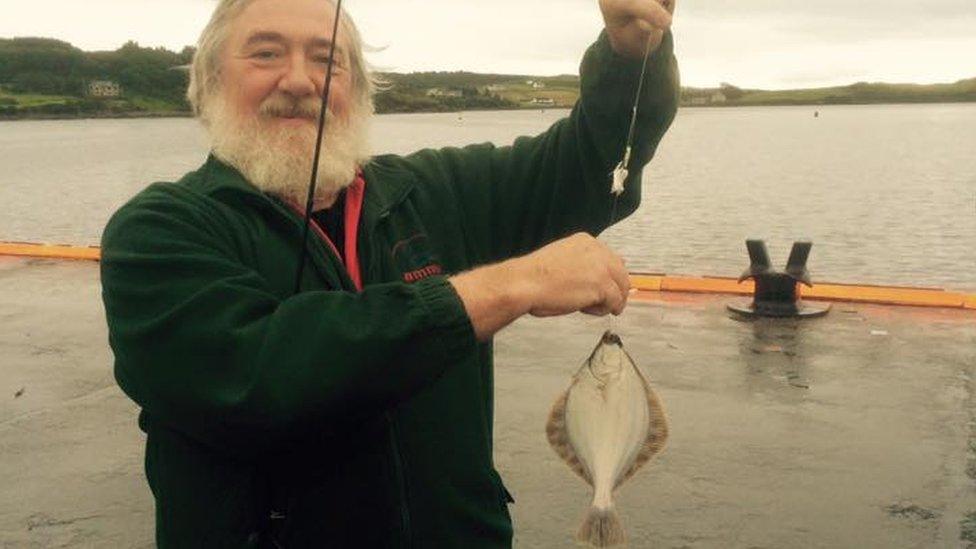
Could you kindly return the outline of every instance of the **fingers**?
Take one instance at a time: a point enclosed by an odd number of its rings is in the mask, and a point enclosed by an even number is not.
[[[628,293],[624,290],[623,292],[615,281],[610,283],[605,291],[606,298],[605,301],[606,306],[609,312],[615,315],[618,315],[622,313],[625,306]]]
[[[630,278],[623,260],[618,257],[616,263],[611,266],[610,273],[613,282],[617,291],[621,297],[620,309],[614,311],[616,315],[621,312],[629,295],[631,286],[630,282]]]
[[[591,315],[602,316],[609,314],[620,315],[623,311],[630,293],[630,280],[622,259],[607,248],[606,251],[609,255],[607,269],[597,303],[582,309],[580,311]]]
[[[589,236],[590,245],[594,246],[599,258],[599,264],[603,264],[603,269],[597,271],[598,276],[596,280],[598,289],[597,302],[583,309],[585,313],[601,315],[612,314],[619,315],[625,307],[630,287],[630,281],[623,259],[603,243]]]
[[[521,261],[531,267],[524,271],[533,283],[527,285],[531,290],[527,299],[529,312],[536,316],[552,316],[580,311],[594,315],[621,314],[629,297],[630,281],[623,259],[604,244],[586,233],[578,233],[547,245]]]
[[[589,307],[581,310],[582,313],[593,316],[605,316],[611,313],[609,310],[602,306],[595,306],[593,307]]]
[[[672,15],[676,0],[599,0],[605,23],[605,27],[611,47],[616,53],[629,58],[638,59],[655,51],[662,42],[664,34],[672,25]]]
[[[673,0],[665,0],[670,8],[664,6],[657,0],[629,0],[627,8],[630,13],[641,21],[649,25],[654,28],[644,30],[663,30],[669,28],[672,23],[672,19],[671,10],[673,10]],[[643,27],[646,25],[639,25]]]

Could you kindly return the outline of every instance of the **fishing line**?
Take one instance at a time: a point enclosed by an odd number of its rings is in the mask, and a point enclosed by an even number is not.
[[[651,52],[651,46],[653,34],[649,34],[646,42],[641,69],[632,109],[630,123],[626,140],[624,154],[622,159],[613,170],[611,192],[613,196],[608,226],[612,226],[616,219],[616,212],[619,196],[624,191],[626,179],[628,178],[633,147],[636,136],[636,131],[639,105],[647,69],[648,62]],[[615,326],[615,315],[611,314],[608,317],[608,329],[613,331]]]
[[[341,11],[342,0],[336,0],[336,6],[329,52],[329,61],[326,72],[321,108],[319,115],[318,128],[314,152],[312,169],[305,209],[305,215],[303,231],[299,254],[299,259],[295,282],[295,295],[300,292],[301,282],[307,255],[307,244],[309,236],[312,212],[320,158],[324,136],[325,125],[335,61],[335,54],[337,43],[337,35]]]

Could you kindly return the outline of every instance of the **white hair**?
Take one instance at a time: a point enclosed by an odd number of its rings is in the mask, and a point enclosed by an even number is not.
[[[254,0],[220,0],[209,22],[202,32],[198,42],[197,50],[192,61],[187,97],[195,114],[206,124],[208,120],[206,108],[208,102],[220,87],[221,53],[227,38],[229,26]],[[340,41],[344,38],[347,44],[352,80],[352,86],[355,102],[372,110],[373,97],[378,88],[386,84],[373,73],[364,56],[364,46],[360,33],[351,18],[343,9],[340,14]]]
[[[283,115],[315,119],[321,108],[321,100],[313,97],[295,98],[279,92],[272,93],[262,101],[256,117],[235,114],[221,88],[221,60],[230,25],[254,0],[220,0],[209,23],[202,33],[193,62],[187,95],[196,115],[208,129],[214,154],[223,161],[236,168],[257,188],[293,204],[304,204],[310,176],[310,157],[315,145],[317,130],[313,124],[285,130],[265,123],[268,118]],[[346,42],[352,78],[352,98],[345,116],[338,118],[328,109],[325,141],[319,162],[315,201],[327,206],[340,190],[352,183],[359,168],[370,160],[369,131],[373,108],[373,95],[382,82],[375,78],[364,59],[362,40],[351,19],[343,11],[340,15],[339,39]]]
[[[311,123],[302,127],[286,129],[264,126],[260,119],[239,116],[232,112],[224,96],[219,94],[211,98],[208,108],[209,130],[213,152],[220,159],[239,170],[246,179],[259,189],[294,205],[303,205],[307,196],[311,164],[311,153],[315,147],[317,130]],[[339,192],[353,182],[357,172],[370,158],[369,136],[371,112],[359,112],[359,105],[354,103],[347,116],[341,119],[329,113],[322,153],[319,159],[315,199],[316,203],[326,208]],[[288,110],[309,116],[320,109],[315,99],[295,100],[279,94],[268,98],[261,106],[262,113],[271,113],[278,109]]]

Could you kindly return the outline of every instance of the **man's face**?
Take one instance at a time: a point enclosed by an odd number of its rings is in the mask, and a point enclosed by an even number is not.
[[[325,0],[255,0],[231,23],[222,56],[221,90],[231,115],[259,120],[267,128],[301,127],[316,123],[327,69],[335,7]],[[350,109],[352,84],[348,53],[340,28],[330,93],[329,110],[341,121],[345,121]]]
[[[325,0],[255,0],[230,24],[221,57],[220,85],[203,109],[214,153],[222,160],[236,168],[254,185],[263,191],[297,204],[304,202],[311,174],[311,160],[316,142],[317,124],[329,54],[334,6]],[[371,102],[354,94],[353,79],[349,64],[348,40],[341,25],[330,93],[328,122],[317,174],[316,207],[328,207],[339,191],[353,181],[357,171],[369,158],[369,123],[373,112]]]

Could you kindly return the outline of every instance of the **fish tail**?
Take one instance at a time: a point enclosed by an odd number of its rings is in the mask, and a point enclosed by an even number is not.
[[[619,516],[614,507],[601,509],[594,506],[590,508],[580,527],[576,537],[577,541],[596,547],[603,547],[621,544],[625,542],[625,533]]]

